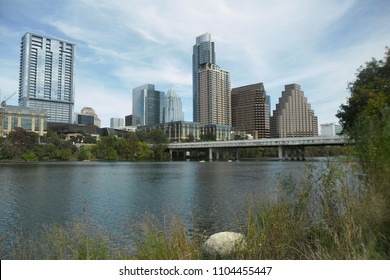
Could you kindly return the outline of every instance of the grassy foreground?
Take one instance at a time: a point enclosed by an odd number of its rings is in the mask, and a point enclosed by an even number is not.
[[[264,201],[254,198],[249,198],[246,216],[240,221],[241,231],[245,236],[245,244],[229,256],[223,256],[227,259],[389,259],[389,246],[387,206],[388,191],[384,192],[372,187],[365,177],[357,175],[356,165],[332,162],[321,168],[308,165],[307,174],[304,180],[297,182],[288,176],[281,178],[273,196],[270,200]],[[221,256],[210,256],[201,249],[206,236],[189,236],[186,226],[179,217],[172,219],[169,229],[165,229],[151,218],[142,224],[143,235],[137,239],[135,253],[124,249],[113,249],[109,235],[95,227],[86,219],[65,227],[56,225],[44,228],[43,233],[40,238],[30,238],[22,233],[14,234],[11,252],[6,256],[2,253],[2,259],[157,259],[168,260],[221,258]]]

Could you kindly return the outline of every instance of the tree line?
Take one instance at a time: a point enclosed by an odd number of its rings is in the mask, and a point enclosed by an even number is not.
[[[114,136],[103,136],[97,143],[94,138],[89,135],[80,135],[74,139],[64,140],[54,131],[48,131],[46,135],[39,137],[36,133],[27,131],[18,127],[15,131],[10,132],[7,138],[1,139],[0,146],[0,161],[41,161],[58,160],[62,161],[77,160],[126,160],[130,161],[135,160],[165,160],[170,158],[169,154],[165,149],[165,143],[167,143],[167,139],[163,132],[156,130],[147,133],[141,132],[131,132],[123,138],[118,138]]]

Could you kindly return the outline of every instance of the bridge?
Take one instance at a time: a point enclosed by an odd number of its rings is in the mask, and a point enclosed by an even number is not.
[[[241,148],[266,147],[278,147],[278,155],[279,159],[288,158],[290,153],[294,151],[304,157],[304,147],[309,146],[324,146],[343,145],[348,142],[345,137],[339,136],[321,136],[319,137],[279,138],[249,140],[216,141],[181,143],[171,143],[167,145],[167,149],[169,149],[172,156],[173,151],[178,151],[183,150],[190,153],[191,150],[209,149],[209,160],[212,161],[214,151],[216,154],[216,158],[219,159],[219,151],[225,149],[236,149],[236,158],[238,158],[238,149]]]

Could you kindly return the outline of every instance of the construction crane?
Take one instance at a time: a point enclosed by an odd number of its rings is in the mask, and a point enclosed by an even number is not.
[[[5,98],[5,99],[1,101],[1,107],[5,107],[7,101],[17,93],[15,92],[13,93],[9,96]]]
[[[4,137],[4,121],[5,109],[6,103],[10,98],[16,94],[16,92],[14,92],[14,93],[7,97],[2,100],[0,104],[0,136],[1,138]],[[0,100],[1,98],[1,92],[0,94]]]

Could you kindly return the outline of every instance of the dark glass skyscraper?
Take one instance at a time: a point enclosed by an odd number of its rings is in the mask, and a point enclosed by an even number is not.
[[[155,86],[151,84],[145,84],[147,85],[140,86],[133,89],[132,111],[133,117],[133,125],[139,125],[143,126],[148,125],[154,125],[159,124],[163,122],[163,110],[164,106],[165,96],[164,92],[158,91],[155,90]]]
[[[26,33],[23,37],[21,43],[19,86],[19,105],[48,111],[48,122],[71,123],[73,114],[74,104],[74,86],[75,44],[30,33]]]

